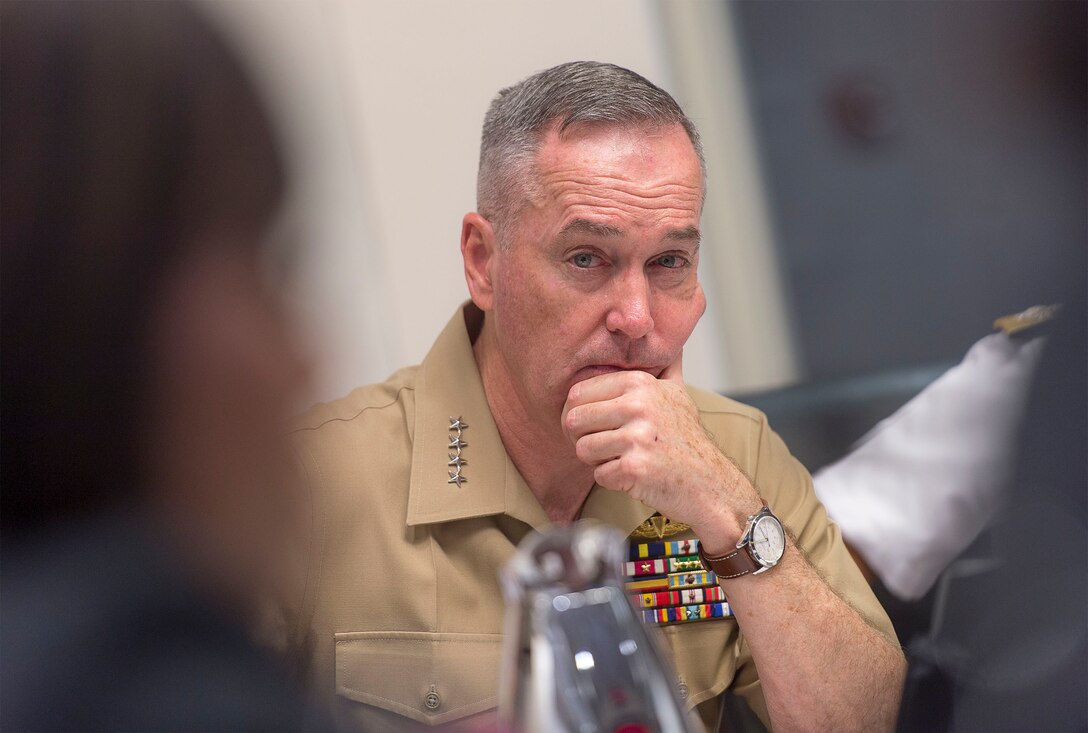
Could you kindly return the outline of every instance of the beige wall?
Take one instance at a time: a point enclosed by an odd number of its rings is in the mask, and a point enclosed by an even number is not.
[[[461,217],[473,207],[479,130],[488,101],[498,89],[542,68],[573,59],[605,60],[628,66],[676,93],[682,104],[719,80],[685,72],[686,84],[677,90],[672,77],[676,41],[674,8],[648,0],[560,0],[549,2],[424,1],[375,3],[343,0],[253,2],[208,0],[208,9],[241,41],[281,118],[297,169],[295,226],[304,247],[296,296],[320,362],[315,397],[333,398],[360,384],[380,380],[397,367],[419,361],[458,303],[467,297],[458,248]],[[727,315],[737,310],[720,285],[720,264],[704,266],[702,276],[712,305],[685,352],[685,374],[690,382],[721,390],[783,379],[791,366],[781,353],[755,370],[745,364],[759,357],[745,344],[747,360],[727,359]],[[749,248],[766,249],[768,233],[750,228],[740,235]],[[699,119],[711,151],[718,157],[721,135],[706,129],[714,120]],[[754,185],[748,198],[739,208],[761,210],[761,195]],[[744,130],[728,129],[730,143],[745,147]],[[716,236],[730,238],[729,225],[718,224]],[[711,170],[712,182],[725,179],[724,170]]]

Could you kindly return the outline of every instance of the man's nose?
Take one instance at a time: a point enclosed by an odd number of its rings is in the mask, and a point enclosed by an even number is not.
[[[654,322],[651,313],[651,297],[649,284],[643,272],[629,274],[614,285],[615,297],[606,318],[606,326],[610,332],[623,334],[632,339],[639,339],[649,334],[654,329]]]

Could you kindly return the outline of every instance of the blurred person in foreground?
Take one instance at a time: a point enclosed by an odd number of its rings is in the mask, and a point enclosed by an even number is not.
[[[469,725],[485,725],[495,703],[504,609],[497,574],[529,532],[592,517],[633,536],[628,584],[648,619],[659,624],[681,696],[712,731],[718,728],[725,690],[733,689],[775,730],[883,730],[893,726],[905,667],[893,630],[813,492],[811,480],[757,410],[684,384],[681,351],[707,305],[697,275],[705,176],[698,134],[673,98],[633,71],[602,63],[576,62],[548,69],[498,93],[484,119],[476,211],[463,217],[460,242],[470,302],[458,308],[423,363],[305,414],[298,432],[300,451],[314,490],[310,572],[299,629],[310,629],[317,685],[335,702],[339,721],[373,730],[401,730],[410,720],[433,725],[483,714]]]
[[[313,722],[282,668],[253,644],[244,629],[254,624],[260,599],[284,591],[291,578],[277,552],[298,511],[282,429],[306,373],[290,342],[286,320],[264,276],[265,236],[284,194],[284,175],[269,121],[237,60],[189,6],[176,3],[82,3],[6,2],[2,7],[0,56],[2,189],[2,596],[0,726],[6,730],[296,730]]]

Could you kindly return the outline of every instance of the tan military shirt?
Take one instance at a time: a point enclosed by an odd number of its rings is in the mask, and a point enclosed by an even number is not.
[[[430,725],[449,722],[495,707],[504,605],[497,575],[527,533],[548,528],[549,519],[506,453],[490,412],[471,346],[483,317],[470,303],[454,315],[421,365],[400,370],[384,383],[359,388],[343,399],[311,409],[297,433],[301,458],[313,488],[313,540],[302,623],[310,631],[316,686],[331,697],[339,721],[371,731],[403,730],[408,720]],[[704,423],[723,451],[744,470],[830,584],[880,630],[894,639],[890,623],[845,549],[838,530],[815,497],[809,476],[756,410],[711,393],[690,388]],[[730,686],[766,718],[758,675],[750,653],[734,617],[661,626],[663,639],[676,667],[681,693],[715,731],[722,693]],[[654,513],[652,509],[619,493],[593,487],[581,516],[602,521],[629,533]],[[462,432],[463,484],[450,483],[450,417],[461,417],[468,426]]]

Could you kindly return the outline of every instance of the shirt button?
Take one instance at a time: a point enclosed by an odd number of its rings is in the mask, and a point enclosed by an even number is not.
[[[689,688],[687,684],[682,681],[679,682],[678,689],[679,695],[682,700],[686,700],[689,695]]]
[[[439,708],[441,704],[441,699],[436,689],[436,686],[432,684],[429,689],[424,698],[424,703],[427,709],[431,710],[435,710]]]

